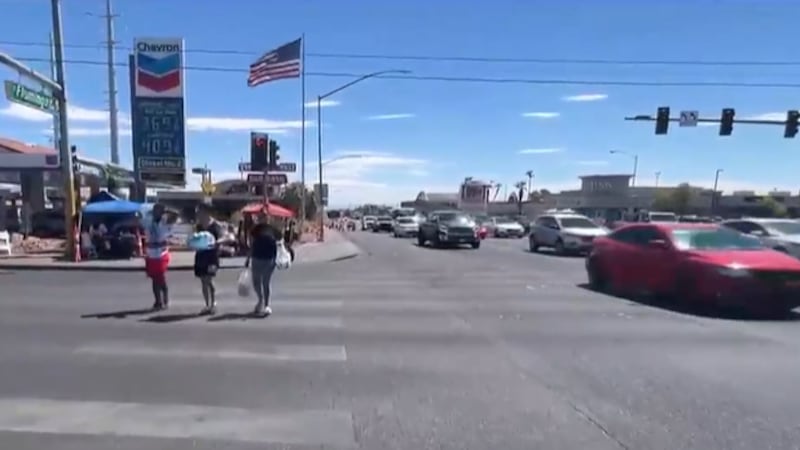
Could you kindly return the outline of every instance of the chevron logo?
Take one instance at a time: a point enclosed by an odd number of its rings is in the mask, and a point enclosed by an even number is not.
[[[164,92],[181,86],[180,54],[176,53],[160,58],[146,55],[142,53],[138,53],[136,57],[137,69],[137,81],[139,86],[154,92]]]

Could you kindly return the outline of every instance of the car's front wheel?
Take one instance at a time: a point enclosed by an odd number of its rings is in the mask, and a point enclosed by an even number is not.
[[[590,289],[600,292],[605,292],[608,288],[608,280],[596,259],[592,258],[587,263],[587,270],[588,282]]]
[[[480,248],[481,243],[480,240],[477,240],[471,243],[471,247],[472,249],[476,249]]]
[[[529,238],[529,251],[533,253],[534,253],[538,252],[539,248],[539,246],[534,236],[532,234]]]
[[[418,246],[422,247],[425,245],[426,241],[423,235],[420,232],[417,237],[417,242]]]

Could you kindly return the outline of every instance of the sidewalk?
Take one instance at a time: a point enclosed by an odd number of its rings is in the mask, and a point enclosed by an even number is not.
[[[66,270],[89,271],[144,271],[144,264],[142,258],[134,258],[127,260],[94,260],[79,262],[69,262],[60,260],[60,255],[17,255],[9,257],[0,257],[0,270]],[[360,255],[360,249],[340,233],[336,231],[326,230],[325,243],[311,242],[295,246],[295,264],[305,264],[331,262],[352,258]],[[171,254],[170,271],[193,271],[194,253],[187,251],[176,251]],[[244,266],[245,257],[221,258],[220,269],[238,269]]]

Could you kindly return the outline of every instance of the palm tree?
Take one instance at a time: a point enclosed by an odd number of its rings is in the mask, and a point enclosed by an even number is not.
[[[531,170],[527,170],[525,173],[528,179],[527,188],[529,195],[531,194],[532,190],[532,180],[534,176],[534,172]]]
[[[520,181],[516,183],[515,184],[514,186],[517,190],[517,198],[518,214],[521,215],[522,213],[522,205],[524,192],[526,185],[524,181]]]

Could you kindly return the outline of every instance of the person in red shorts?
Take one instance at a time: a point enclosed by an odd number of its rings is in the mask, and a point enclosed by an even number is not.
[[[169,301],[166,275],[170,259],[168,240],[171,233],[171,226],[167,221],[165,214],[165,208],[163,204],[155,204],[152,210],[152,217],[144,221],[146,241],[145,264],[145,272],[152,282],[152,289],[155,300],[152,309],[161,310],[168,308]]]

